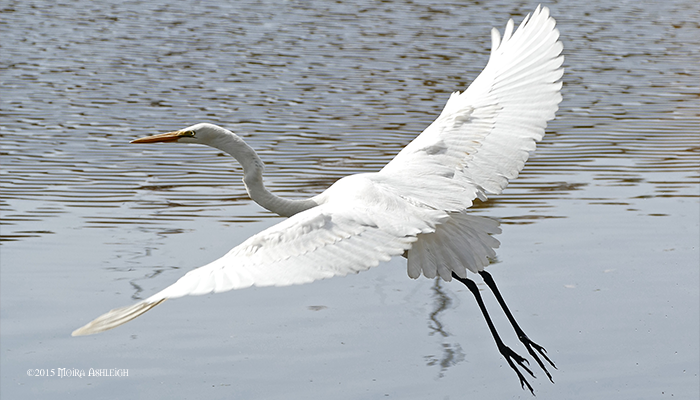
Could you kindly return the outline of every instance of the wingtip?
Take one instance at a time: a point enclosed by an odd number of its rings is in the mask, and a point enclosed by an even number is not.
[[[113,329],[127,322],[132,320],[166,300],[166,298],[163,298],[153,301],[146,300],[132,305],[111,310],[95,319],[82,327],[75,330],[70,334],[74,337],[90,335],[99,333]]]
[[[491,56],[493,56],[500,46],[501,42],[501,38],[500,33],[497,28],[493,27],[491,31],[492,44],[491,49]]]
[[[83,336],[89,335],[93,333],[91,333],[87,331],[86,330],[87,325],[73,331],[71,334],[72,337]]]

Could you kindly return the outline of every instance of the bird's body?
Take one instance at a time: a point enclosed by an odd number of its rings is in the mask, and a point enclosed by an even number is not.
[[[500,193],[510,180],[517,176],[538,140],[542,138],[547,121],[553,118],[561,100],[562,48],[555,25],[546,8],[539,8],[514,32],[513,20],[508,21],[502,40],[496,29],[492,31],[491,57],[485,69],[465,92],[452,94],[440,116],[380,171],[347,176],[339,180],[321,194],[305,200],[283,199],[269,192],[262,183],[263,163],[252,148],[234,133],[212,124],[199,124],[174,132],[137,139],[134,143],[172,142],[205,144],[219,149],[233,156],[244,167],[243,181],[251,198],[268,210],[289,218],[253,236],[210,264],[190,271],[171,286],[136,304],[113,310],[75,331],[73,335],[93,334],[114,328],[138,316],[166,299],[257,286],[278,286],[303,283],[365,270],[398,255],[407,255],[409,277],[440,277],[448,282],[455,277],[464,283],[468,271],[482,273],[499,242],[491,235],[501,232],[496,221],[466,214],[475,197],[486,201],[487,195]]]

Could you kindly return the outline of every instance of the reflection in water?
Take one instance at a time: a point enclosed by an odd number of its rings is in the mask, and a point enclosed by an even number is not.
[[[146,274],[145,276],[141,278],[135,279],[129,282],[133,289],[134,289],[134,293],[132,294],[131,299],[139,301],[144,299],[140,295],[144,290],[142,286],[137,283],[137,280],[146,279],[150,279],[155,277],[161,274],[165,270],[161,269],[157,269],[151,273]]]
[[[430,334],[431,336],[437,333],[444,337],[450,336],[444,331],[442,323],[437,318],[438,314],[447,309],[451,304],[451,300],[441,288],[441,280],[436,278],[432,289],[434,293],[433,296],[435,300],[436,309],[430,313],[429,318],[431,322],[429,326],[432,332]]]
[[[430,336],[438,335],[445,339],[451,335],[444,329],[443,323],[439,320],[439,314],[448,309],[453,301],[450,298],[442,288],[443,282],[440,278],[436,278],[432,287],[434,303],[434,309],[429,315],[429,322]],[[428,366],[439,365],[440,369],[438,377],[443,377],[446,370],[450,367],[464,360],[464,354],[459,343],[448,343],[443,340],[441,344],[441,352],[440,356],[429,355],[425,357]]]

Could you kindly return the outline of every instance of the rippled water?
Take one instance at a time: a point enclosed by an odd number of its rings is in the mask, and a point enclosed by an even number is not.
[[[353,277],[276,290],[251,289],[239,293],[178,301],[121,329],[92,338],[68,338],[69,332],[98,314],[167,285],[191,268],[210,261],[277,219],[250,202],[240,181],[240,167],[215,150],[196,146],[127,144],[132,139],[205,121],[223,125],[244,136],[267,163],[266,182],[275,193],[293,198],[315,195],[346,174],[378,170],[437,116],[451,91],[464,89],[487,62],[490,26],[503,27],[509,14],[518,21],[535,6],[501,2],[164,2],[9,2],[0,5],[0,64],[2,68],[0,182],[2,297],[2,396],[101,397],[116,389],[125,396],[162,397],[171,394],[214,397],[455,398],[470,394],[483,398],[527,396],[496,352],[469,294],[449,284],[407,280],[402,259]],[[565,44],[564,102],[535,154],[505,193],[475,207],[474,212],[500,218],[504,226],[498,264],[492,270],[528,332],[550,350],[559,366],[553,387],[541,376],[534,387],[543,398],[696,398],[698,394],[700,183],[700,7],[696,1],[561,2],[550,5]],[[129,368],[130,377],[75,380],[26,377],[27,368],[88,368]]]

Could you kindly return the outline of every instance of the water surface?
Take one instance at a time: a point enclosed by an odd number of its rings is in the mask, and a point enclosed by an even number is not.
[[[130,303],[172,283],[188,270],[211,261],[256,232],[279,221],[246,198],[240,167],[216,150],[197,146],[127,144],[133,138],[178,129],[205,120],[241,133],[266,162],[266,183],[275,194],[298,198],[318,193],[346,174],[378,170],[437,116],[452,90],[463,90],[487,62],[491,25],[502,29],[509,14],[518,21],[537,4],[450,2],[134,2],[5,2],[0,11],[2,67],[0,182],[2,398],[377,398],[530,398],[496,350],[470,293],[455,284],[406,277],[405,261],[399,258],[362,274],[287,288],[254,288],[230,293],[174,300],[119,329],[92,337],[72,338],[69,332],[107,310]],[[700,97],[699,6],[696,1],[559,2],[550,6],[565,45],[564,102],[520,177],[501,195],[475,206],[473,213],[501,219],[503,230],[497,263],[490,268],[523,328],[549,351],[557,365],[552,386],[541,373],[532,381],[539,398],[698,398],[699,384]],[[28,377],[27,369],[128,369],[128,377]],[[522,352],[504,319],[493,313],[506,342]]]

